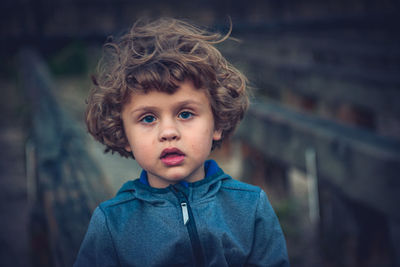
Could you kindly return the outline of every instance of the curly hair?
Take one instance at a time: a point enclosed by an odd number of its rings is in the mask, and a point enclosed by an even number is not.
[[[228,39],[231,32],[232,26],[226,35],[215,33],[202,29],[184,21],[170,18],[164,18],[149,22],[140,20],[134,24],[130,30],[116,40],[110,40],[103,46],[103,55],[99,62],[96,75],[92,77],[94,86],[91,91],[87,100],[86,122],[89,133],[98,141],[106,146],[106,151],[118,152],[123,157],[133,157],[132,153],[125,150],[128,143],[124,130],[121,114],[123,107],[129,100],[131,95],[136,92],[146,93],[152,90],[173,94],[178,88],[180,83],[186,80],[191,80],[197,90],[204,90],[209,99],[215,123],[215,128],[222,131],[222,140],[214,141],[212,149],[220,145],[223,139],[231,135],[237,125],[243,117],[249,103],[246,87],[246,79],[243,74],[230,64],[214,46]]]

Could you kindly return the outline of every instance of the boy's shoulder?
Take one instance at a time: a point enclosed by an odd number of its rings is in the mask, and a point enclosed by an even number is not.
[[[128,202],[133,201],[137,199],[134,193],[135,189],[135,181],[128,181],[122,186],[114,197],[105,201],[101,203],[100,203],[99,207],[104,211],[108,208],[116,206]]]
[[[246,192],[259,194],[261,192],[261,188],[257,186],[253,185],[234,179],[230,179],[226,180],[222,183],[221,188],[227,190],[231,190],[244,191]]]

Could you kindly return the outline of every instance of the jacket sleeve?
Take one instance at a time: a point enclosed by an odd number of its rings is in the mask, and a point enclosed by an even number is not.
[[[290,265],[289,263],[286,246],[286,242],[280,225],[276,215],[264,191],[261,191],[257,206],[255,222],[254,238],[253,242],[252,251],[249,257],[247,265],[251,266],[285,267]]]
[[[75,262],[73,267],[88,266],[119,266],[118,259],[113,241],[108,228],[106,218],[103,212],[100,207],[97,207],[93,213],[87,232],[82,243]]]

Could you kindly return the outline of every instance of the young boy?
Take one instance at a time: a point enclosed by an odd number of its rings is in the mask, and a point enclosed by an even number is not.
[[[127,33],[117,40],[107,43],[88,102],[86,118],[89,132],[109,150],[126,157],[133,157],[143,169],[139,179],[125,183],[115,197],[99,205],[94,212],[87,232],[76,260],[75,266],[289,266],[285,242],[278,220],[264,192],[257,187],[234,180],[220,169],[215,161],[207,159],[211,151],[230,135],[243,116],[248,103],[244,76],[226,61],[213,45],[228,38],[202,30],[182,21],[164,18],[150,23],[136,23]]]

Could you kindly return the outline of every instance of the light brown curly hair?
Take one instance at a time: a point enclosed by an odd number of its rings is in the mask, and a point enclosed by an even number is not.
[[[151,22],[137,21],[129,31],[116,40],[110,40],[104,46],[103,54],[97,69],[97,75],[93,77],[94,87],[91,91],[87,100],[86,122],[89,133],[98,141],[106,146],[106,151],[118,152],[123,157],[133,157],[132,153],[125,150],[128,144],[125,134],[121,115],[123,107],[130,99],[132,93],[155,90],[172,94],[178,89],[180,83],[186,80],[191,80],[196,88],[205,91],[210,101],[215,123],[215,128],[222,131],[222,139],[214,142],[212,148],[216,147],[226,138],[231,135],[237,125],[243,117],[249,103],[246,87],[246,78],[221,55],[214,45],[222,42],[229,38],[232,27],[226,35],[211,32],[192,25],[185,21],[169,18],[163,18]]]

